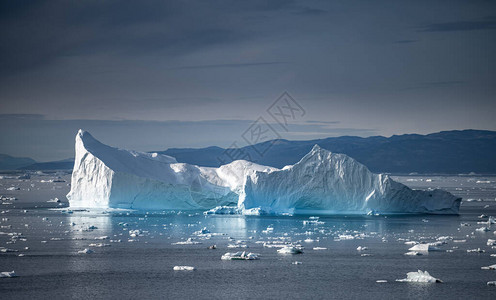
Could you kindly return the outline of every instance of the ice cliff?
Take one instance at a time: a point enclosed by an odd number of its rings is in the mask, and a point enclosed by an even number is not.
[[[72,207],[159,209],[209,209],[219,206],[237,206],[237,211],[249,213],[354,213],[363,214],[371,212],[388,213],[428,213],[457,214],[461,199],[443,190],[424,191],[413,190],[385,175],[372,173],[363,165],[346,155],[333,153],[316,146],[296,164],[280,169],[259,165],[248,161],[238,160],[218,168],[202,167],[177,162],[173,157],[152,153],[144,153],[119,149],[102,144],[85,131],[80,130],[77,135],[75,146],[76,154],[70,192],[67,196]]]

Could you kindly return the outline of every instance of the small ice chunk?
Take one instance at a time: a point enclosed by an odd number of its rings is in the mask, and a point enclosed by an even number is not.
[[[327,248],[323,247],[314,247],[313,250],[327,250]]]
[[[77,253],[80,254],[90,254],[94,252],[93,250],[89,249],[86,248],[86,249],[78,251]]]
[[[491,281],[487,282],[487,285],[490,286],[496,286],[496,281]]]
[[[433,283],[441,283],[443,282],[439,279],[432,277],[427,271],[423,271],[419,270],[416,272],[408,272],[407,274],[407,278],[403,279],[396,279],[396,281],[401,282],[412,282]]]
[[[6,272],[0,272],[0,278],[9,278],[18,277],[18,276],[15,272],[15,271],[8,272],[8,271]]]
[[[242,252],[230,253],[226,253],[220,258],[223,260],[255,260],[260,259],[257,257],[259,256],[254,253],[247,253],[244,251]]]
[[[196,270],[195,267],[189,266],[174,266],[173,269],[175,271],[192,271]]]
[[[198,231],[194,232],[195,235],[205,235],[210,233],[210,232],[205,226],[204,228]]]
[[[368,250],[368,247],[362,246],[358,246],[356,250],[359,251],[363,251]]]
[[[490,228],[486,227],[480,227],[482,228],[477,228],[476,231],[481,232],[486,232],[490,231]]]
[[[431,244],[418,244],[408,249],[410,251],[425,251],[423,252],[430,251],[440,251],[440,249],[439,248],[434,246]]]
[[[303,253],[303,250],[300,248],[299,248],[292,246],[286,246],[276,251],[280,254],[299,254]]]
[[[467,253],[483,253],[486,251],[479,248],[476,249],[469,249],[468,248]]]
[[[194,241],[192,238],[188,238],[186,241],[182,241],[174,243],[171,244],[173,245],[192,245],[201,244],[201,242]]]
[[[108,247],[112,246],[110,244],[100,243],[94,243],[87,245],[90,247]]]
[[[386,283],[389,281],[385,280],[376,280],[376,283]]]
[[[230,206],[218,206],[202,213],[205,215],[217,214],[222,215],[230,215],[239,214],[241,213],[238,207]]]
[[[418,256],[423,255],[422,253],[415,251],[411,251],[406,253],[403,255],[412,256]]]
[[[301,265],[302,263],[303,262],[295,261],[291,263],[294,265]]]
[[[481,269],[486,270],[496,270],[496,264],[493,264],[493,265],[482,267],[481,268]]]

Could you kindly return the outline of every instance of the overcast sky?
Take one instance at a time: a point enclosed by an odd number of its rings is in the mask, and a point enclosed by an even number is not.
[[[259,116],[271,124],[280,137],[288,139],[309,139],[342,135],[366,136],[432,132],[466,128],[496,130],[496,1],[348,1],[49,1],[1,1],[0,7],[0,152],[17,156],[28,156],[41,161],[61,159],[73,156],[73,139],[78,128],[83,127],[105,143],[138,150],[160,150],[172,147],[228,146],[241,139],[243,133]],[[286,90],[302,108],[286,127],[280,126],[267,110]]]

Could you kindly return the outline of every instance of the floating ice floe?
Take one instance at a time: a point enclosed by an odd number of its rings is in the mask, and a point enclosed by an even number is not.
[[[481,232],[486,232],[490,231],[490,228],[486,227],[480,227],[482,228],[477,228],[476,231]]]
[[[421,251],[425,252],[432,251],[440,251],[441,249],[431,244],[418,244],[408,249],[410,251]]]
[[[406,253],[403,255],[412,256],[418,256],[423,255],[422,253],[415,251],[411,251]]]
[[[356,238],[352,235],[339,235],[339,240],[352,240]]]
[[[439,279],[432,277],[427,271],[423,271],[419,270],[416,272],[408,272],[407,274],[407,278],[403,279],[396,279],[396,281],[401,282],[409,282],[430,283],[441,283],[443,282]]]
[[[356,250],[359,251],[363,251],[368,250],[368,247],[362,246],[358,246]]]
[[[4,253],[13,252],[18,252],[18,250],[8,248],[2,247],[0,247],[0,252]]]
[[[195,232],[194,231],[194,235],[205,235],[210,233],[210,231],[205,227],[200,230]]]
[[[259,259],[258,255],[254,253],[248,253],[244,251],[242,252],[230,253],[226,253],[220,258],[223,260],[255,260]]]
[[[94,253],[94,251],[90,249],[86,248],[83,250],[81,250],[76,253],[81,254],[89,254]]]
[[[191,245],[202,244],[201,242],[195,241],[191,238],[189,238],[185,241],[182,241],[174,243],[171,244],[173,245]]]
[[[299,254],[303,253],[303,250],[300,248],[295,247],[291,246],[286,246],[276,251],[280,254]]]
[[[214,214],[221,215],[232,215],[241,214],[240,209],[239,211],[238,207],[230,206],[218,206],[204,212],[202,212],[206,215],[210,215]]]
[[[313,250],[327,250],[327,248],[323,247],[314,247]]]
[[[493,265],[481,267],[481,269],[486,270],[496,270],[496,264],[493,264]]]
[[[496,286],[496,281],[491,281],[487,282],[487,285],[490,286]]]
[[[18,276],[15,272],[15,271],[8,272],[8,271],[6,272],[0,272],[0,278],[9,278],[18,277]]]
[[[476,249],[469,249],[468,248],[467,253],[484,253],[485,251],[485,250],[478,248]]]
[[[247,248],[249,247],[245,244],[241,244],[241,243],[239,244],[228,244],[227,248]]]
[[[173,269],[175,271],[192,271],[196,270],[196,268],[191,266],[174,266]]]
[[[321,225],[325,224],[325,222],[317,220],[304,220],[303,223],[303,225]]]
[[[488,239],[487,244],[487,246],[496,246],[496,240],[492,239]]]
[[[112,246],[110,244],[100,243],[94,243],[87,245],[90,247],[108,247]]]
[[[385,280],[376,280],[376,283],[386,283],[389,281]]]

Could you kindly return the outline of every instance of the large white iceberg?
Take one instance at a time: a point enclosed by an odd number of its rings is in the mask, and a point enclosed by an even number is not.
[[[461,199],[443,190],[423,191],[413,190],[383,174],[373,174],[363,165],[346,155],[333,153],[316,146],[296,164],[279,169],[241,160],[217,168],[203,167],[178,162],[172,157],[155,153],[145,153],[119,149],[102,144],[85,131],[80,130],[76,137],[76,153],[71,185],[71,190],[67,196],[72,207],[152,209],[210,209],[220,206],[237,207],[231,211],[253,214],[258,213],[284,214],[303,213],[352,213],[365,214],[372,211],[383,213],[428,213],[457,214]]]

